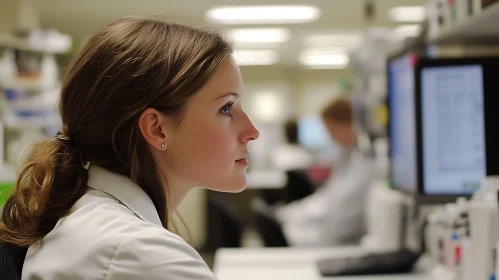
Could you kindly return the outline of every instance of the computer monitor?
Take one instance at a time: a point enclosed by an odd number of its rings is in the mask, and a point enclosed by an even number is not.
[[[330,136],[321,117],[317,115],[306,115],[298,118],[298,140],[301,145],[306,148],[313,151],[319,151],[328,150],[332,149],[333,144]]]
[[[416,124],[415,101],[415,69],[418,57],[415,53],[406,53],[392,57],[388,61],[387,69],[388,85],[388,103],[389,113],[388,132],[390,140],[389,150],[390,160],[390,182],[394,188],[406,192],[413,193],[417,193],[417,168],[416,145]]]
[[[470,196],[479,188],[480,184],[486,176],[499,174],[499,94],[499,84],[496,77],[499,72],[499,58],[495,57],[483,58],[422,60],[418,63],[416,74],[416,102],[418,145],[418,179],[422,203],[427,202],[443,203],[453,201],[459,196]]]

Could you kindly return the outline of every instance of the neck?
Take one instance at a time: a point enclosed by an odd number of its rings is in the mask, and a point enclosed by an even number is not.
[[[167,206],[168,216],[172,216],[184,199],[185,197],[193,187],[192,184],[189,184],[180,180],[173,174],[165,174],[168,182],[163,182],[163,187],[164,185],[166,190],[165,192],[167,196]]]

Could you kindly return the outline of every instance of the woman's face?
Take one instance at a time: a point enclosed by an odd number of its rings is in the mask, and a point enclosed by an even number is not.
[[[186,105],[182,120],[179,127],[171,132],[167,139],[167,149],[164,155],[164,166],[169,176],[175,176],[176,181],[180,180],[192,186],[199,186],[218,191],[233,192],[242,191],[246,186],[245,172],[248,166],[248,143],[258,138],[259,133],[241,107],[243,92],[243,84],[239,68],[233,58],[229,56],[224,60],[219,68],[207,83],[190,99]]]

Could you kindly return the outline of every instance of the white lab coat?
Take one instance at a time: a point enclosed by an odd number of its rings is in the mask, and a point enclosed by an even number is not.
[[[313,194],[299,201],[294,202],[276,209],[275,214],[277,219],[281,224],[286,238],[290,246],[310,246],[308,247],[343,245],[350,242],[355,242],[365,233],[364,214],[369,184],[374,179],[375,171],[373,162],[358,151],[353,150],[343,154],[341,163],[337,165],[331,178],[327,181]]]
[[[128,280],[135,279],[212,280],[216,278],[198,253],[179,236],[163,228],[157,211],[148,195],[127,177],[115,174],[96,166],[91,166],[89,170],[88,192],[75,203],[67,217],[61,218],[53,230],[40,241],[30,246],[23,266],[22,279],[46,279],[55,280],[70,279],[87,279]]]
[[[272,153],[271,160],[273,167],[278,170],[283,171],[291,170],[296,169],[305,169],[309,167],[313,162],[313,156],[307,151],[299,145],[283,144],[276,148],[276,150]]]

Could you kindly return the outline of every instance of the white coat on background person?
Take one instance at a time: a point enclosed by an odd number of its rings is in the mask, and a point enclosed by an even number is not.
[[[374,162],[355,148],[356,134],[352,124],[353,114],[350,103],[347,99],[337,99],[323,111],[323,118],[328,130],[335,141],[342,149],[340,158],[334,165],[333,174],[316,192],[305,198],[277,208],[275,212],[276,218],[281,225],[287,241],[290,246],[305,246],[309,247],[342,245],[346,244],[357,243],[365,233],[364,215],[369,186],[375,176]]]
[[[368,191],[368,187],[374,177],[374,163],[357,150],[346,152],[344,165],[335,165],[334,175],[330,178],[313,194],[303,199],[278,208],[276,212],[276,216],[282,227],[286,238],[290,246],[329,246],[347,244],[358,241],[365,233],[364,220],[364,212]]]

